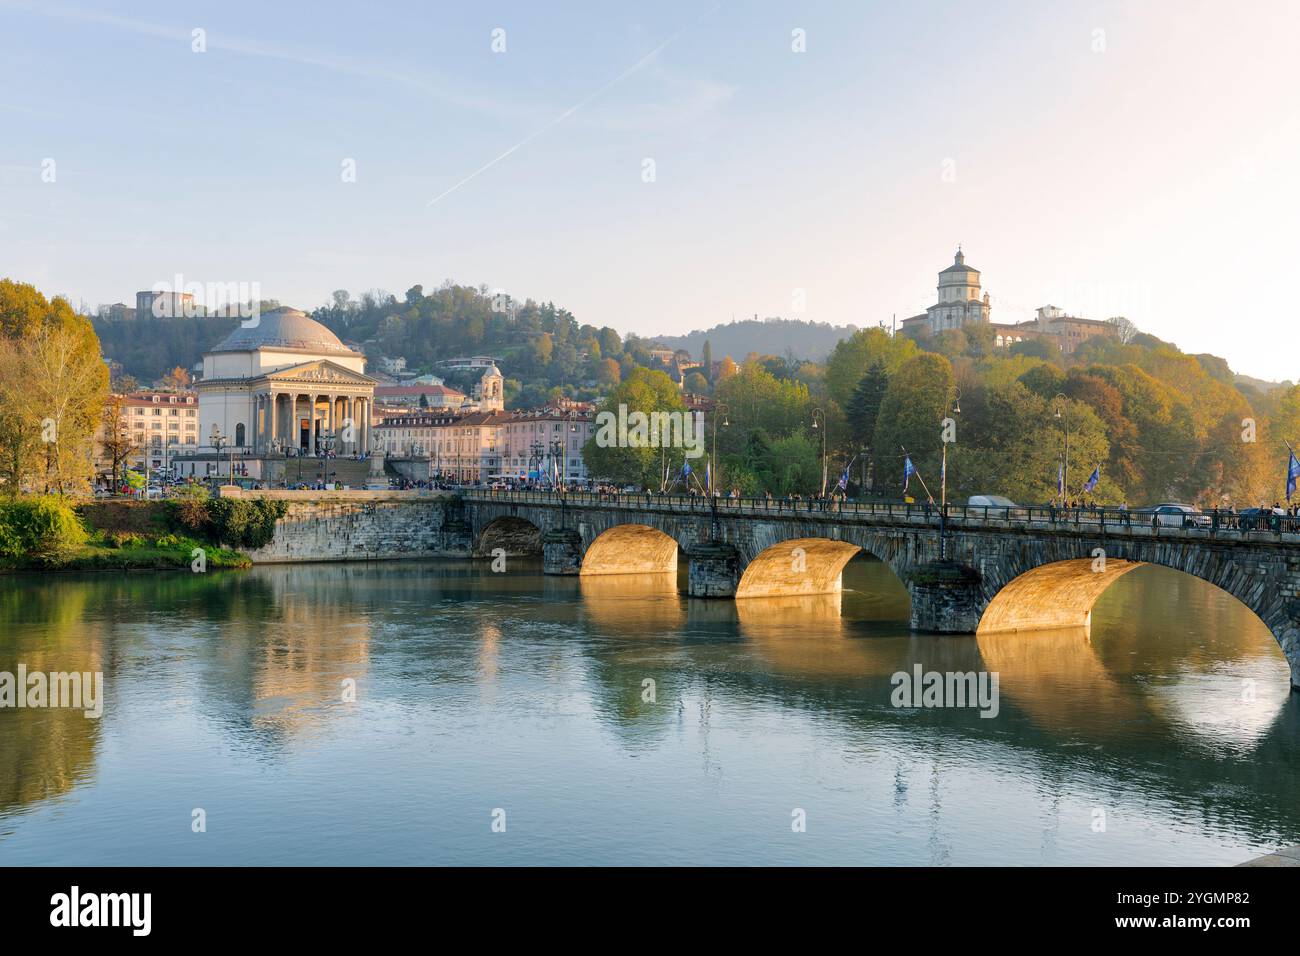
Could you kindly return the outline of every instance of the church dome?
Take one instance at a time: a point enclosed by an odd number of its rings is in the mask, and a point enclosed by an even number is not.
[[[978,274],[978,270],[966,265],[964,255],[959,248],[954,258],[954,264],[941,271],[939,275],[959,273],[961,274],[970,273]]]
[[[282,307],[260,314],[255,325],[248,326],[240,325],[210,351],[216,352],[253,351],[259,349],[282,349],[329,355],[356,355],[332,331],[300,310]]]

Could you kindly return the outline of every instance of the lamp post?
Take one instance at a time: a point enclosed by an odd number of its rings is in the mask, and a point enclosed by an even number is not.
[[[531,444],[530,448],[531,452],[530,465],[534,462],[536,463],[535,469],[530,467],[530,472],[537,475],[537,480],[541,479],[541,465],[544,448],[543,443],[538,439],[534,439]]]
[[[1059,493],[1063,507],[1068,499],[1069,436],[1068,421],[1065,415],[1067,397],[1062,393],[1057,393],[1053,398],[1054,416],[1061,424],[1063,436],[1063,450],[1061,484]]]
[[[321,443],[321,448],[324,456],[322,468],[323,474],[323,484],[330,484],[330,473],[329,468],[330,458],[330,454],[335,445],[336,439],[335,433],[331,431],[327,431],[322,433],[320,437]]]
[[[560,483],[563,462],[564,460],[565,442],[563,438],[559,438],[550,440],[549,449],[552,461],[553,468],[552,483],[553,490],[558,490]]]
[[[714,484],[717,479],[717,428],[721,417],[723,427],[729,427],[729,407],[724,403],[718,402],[714,408],[712,439],[710,450],[710,468],[708,493],[712,497],[716,497],[714,493]],[[715,538],[716,536],[716,512],[715,514]]]
[[[823,409],[817,407],[812,410],[812,428],[821,432],[822,445],[821,460],[822,467],[821,486],[821,496],[824,497],[826,493],[827,475],[827,448],[825,420],[825,414]]]
[[[221,433],[220,428],[214,423],[211,430],[210,437],[211,442],[215,450],[217,484],[219,485],[220,471],[220,456],[222,445],[228,441],[225,436]],[[148,461],[148,456],[146,453],[146,464]]]
[[[114,450],[113,473],[113,485],[112,491],[115,496],[121,487],[120,470],[120,465],[125,463],[130,454],[130,432],[127,424],[123,423],[118,426],[118,443]],[[127,449],[126,453],[121,452],[123,447]]]
[[[941,468],[941,509],[946,512],[946,454],[948,442],[946,438],[946,423],[950,406],[953,414],[960,414],[960,389],[954,385],[949,388],[945,401],[941,426],[942,463]]]
[[[944,414],[941,423],[941,436],[942,454],[941,477],[940,540],[940,560],[946,559],[946,481],[947,477],[946,460],[947,447],[949,443],[946,439],[946,423],[949,408],[951,404],[953,414],[960,414],[960,389],[954,384],[949,389],[945,398]]]

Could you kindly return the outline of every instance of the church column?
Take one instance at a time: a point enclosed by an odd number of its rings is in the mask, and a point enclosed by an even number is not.
[[[268,397],[268,450],[272,449],[278,437],[277,415],[278,409],[277,394],[271,390]]]
[[[317,408],[319,400],[319,395],[313,392],[310,396],[311,409],[310,410],[310,446],[309,453],[313,455],[317,454],[318,443],[320,438],[320,430],[317,417]]]
[[[254,455],[260,454],[262,450],[262,426],[264,406],[264,396],[259,393],[253,396],[252,406],[251,443]]]

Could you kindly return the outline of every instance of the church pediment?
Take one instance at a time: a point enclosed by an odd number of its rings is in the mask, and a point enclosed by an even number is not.
[[[263,376],[268,383],[279,384],[314,383],[341,385],[353,385],[361,387],[373,387],[378,381],[328,360],[315,360],[283,368],[267,373]]]

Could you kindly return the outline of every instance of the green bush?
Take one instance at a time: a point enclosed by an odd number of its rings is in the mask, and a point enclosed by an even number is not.
[[[216,540],[225,544],[238,547],[259,548],[269,543],[273,538],[276,521],[287,512],[287,504],[283,501],[263,499],[213,498],[205,503],[210,532]]]
[[[169,516],[169,527],[185,532],[205,537],[213,533],[210,525],[208,507],[210,499],[190,496],[168,502]]]
[[[143,541],[143,537],[135,532],[125,531],[109,531],[104,533],[103,537],[105,545],[112,548],[120,548],[136,546]]]
[[[67,500],[53,495],[12,500],[0,504],[0,559],[32,560],[40,564],[56,564],[72,555],[86,543],[88,536],[86,529]]]

